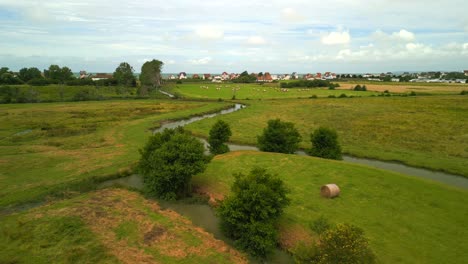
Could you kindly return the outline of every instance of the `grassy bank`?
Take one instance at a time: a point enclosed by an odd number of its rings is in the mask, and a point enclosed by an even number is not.
[[[142,147],[150,133],[149,128],[158,126],[161,120],[177,119],[218,110],[229,105],[224,103],[137,100],[139,101],[119,101],[63,103],[0,105],[0,179],[0,207],[25,202],[34,201],[58,190],[66,189],[71,185],[80,185],[83,180],[105,178],[128,170],[139,158],[138,149]]]
[[[193,179],[200,192],[208,193],[212,198],[220,199],[229,192],[229,187],[234,180],[233,173],[238,172],[248,173],[253,166],[259,166],[279,175],[291,190],[291,204],[287,209],[281,223],[281,244],[290,250],[299,240],[308,241],[316,236],[310,227],[315,220],[322,216],[334,223],[350,223],[363,228],[370,239],[370,245],[381,263],[461,263],[468,258],[466,241],[468,220],[468,197],[466,191],[447,187],[443,185],[363,166],[303,156],[255,152],[232,152],[214,158],[206,171]],[[328,183],[336,183],[341,189],[341,196],[331,200],[320,197],[320,186]]]
[[[206,120],[191,124],[187,127],[195,134],[206,138],[209,130],[217,119],[223,119],[231,125],[232,134],[231,141],[239,143],[256,144],[256,138],[262,131],[269,119],[277,118],[295,123],[303,138],[301,147],[310,148],[310,133],[320,126],[326,126],[337,130],[344,152],[357,156],[387,160],[400,161],[410,165],[448,172],[468,176],[468,97],[459,95],[457,96],[396,97],[331,98],[300,100],[245,101],[249,106],[243,110],[229,115]]]
[[[244,256],[221,241],[214,239],[212,235],[192,225],[190,221],[171,211],[161,210],[157,203],[148,201],[136,193],[118,189],[106,189],[101,191],[89,193],[78,197],[34,209],[26,213],[17,214],[3,217],[0,222],[0,248],[0,263],[246,263]]]

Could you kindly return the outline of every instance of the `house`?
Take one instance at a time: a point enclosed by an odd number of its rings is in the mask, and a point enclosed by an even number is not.
[[[211,80],[212,79],[211,74],[203,74],[202,79],[205,80]]]
[[[229,78],[229,74],[227,72],[223,72],[221,76],[222,80],[228,80]]]
[[[79,78],[82,79],[88,78],[92,75],[90,74],[89,74],[85,71],[83,70],[79,72]]]
[[[219,76],[215,76],[212,78],[212,82],[219,83],[221,83],[223,81],[222,77],[218,75]]]
[[[171,74],[169,78],[169,79],[173,80],[176,79],[176,76],[172,74]]]
[[[373,74],[367,73],[363,75],[363,78],[372,78],[373,76]]]
[[[187,79],[187,74],[184,72],[180,72],[178,76],[179,76],[179,79]]]
[[[285,80],[290,80],[291,78],[291,76],[287,74],[286,73],[282,79]]]
[[[336,77],[336,74],[335,73],[327,72],[325,73],[323,78],[328,80],[333,79],[337,78]]]
[[[263,76],[263,81],[266,82],[272,82],[273,80],[270,73],[269,72],[265,72]]]
[[[304,74],[304,79],[309,80],[313,80],[314,78],[314,76],[312,74],[308,73],[305,75]]]
[[[464,75],[467,76],[468,76],[468,70],[464,70]]]
[[[96,73],[95,75],[91,75],[91,79],[94,81],[96,81],[105,79],[109,79],[113,78],[113,75],[105,73]]]
[[[398,78],[391,78],[391,81],[394,82],[400,82],[400,79]]]
[[[200,79],[200,76],[197,74],[193,74],[192,77],[192,79]]]

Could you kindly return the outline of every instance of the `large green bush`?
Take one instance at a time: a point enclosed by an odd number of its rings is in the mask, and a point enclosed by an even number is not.
[[[232,135],[232,133],[228,124],[222,120],[218,120],[213,126],[210,131],[208,140],[210,152],[215,155],[224,153],[229,152],[229,147],[225,144],[224,143],[228,141],[230,136]]]
[[[236,245],[240,248],[253,255],[259,257],[264,257],[273,251],[277,243],[277,232],[275,225],[278,219],[282,214],[285,207],[289,204],[290,200],[287,196],[288,191],[281,179],[276,176],[269,174],[265,169],[257,168],[253,168],[249,175],[235,174],[235,180],[231,188],[232,193],[222,203],[218,209],[218,213],[221,219],[221,228],[225,234],[235,240]]]
[[[298,148],[299,144],[301,140],[301,136],[295,127],[293,123],[289,122],[282,122],[279,118],[274,120],[269,120],[268,125],[264,130],[262,135],[258,136],[257,141],[258,148],[262,151],[271,152],[276,152],[290,154],[294,153]]]
[[[364,235],[364,231],[361,229],[355,226],[347,224],[339,224],[334,228],[329,230],[322,235],[318,244],[319,254],[317,258],[317,263],[332,263],[363,264],[368,264],[375,263],[375,256],[368,244],[368,240]]]
[[[202,143],[179,127],[175,129],[165,129],[162,133],[158,133],[152,136],[144,148],[140,151],[141,157],[139,164],[139,170],[143,175],[144,183],[146,191],[160,198],[168,200],[186,196],[191,192],[191,177],[196,174],[205,170],[207,158],[204,155],[204,147]]]
[[[336,131],[328,128],[320,127],[311,134],[311,138],[312,148],[308,151],[310,155],[330,159],[338,159],[338,160],[342,159],[341,146],[339,145],[338,138]]]

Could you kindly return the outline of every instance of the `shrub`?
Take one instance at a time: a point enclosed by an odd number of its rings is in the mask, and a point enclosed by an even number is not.
[[[320,127],[311,134],[311,139],[312,147],[309,151],[309,155],[330,159],[342,159],[341,148],[338,142],[338,137],[336,131],[328,128]]]
[[[202,143],[188,134],[180,127],[175,129],[166,129],[161,133],[151,136],[145,147],[140,151],[141,157],[139,164],[139,170],[143,175],[144,183],[146,191],[160,198],[168,200],[186,196],[190,191],[191,176],[196,174],[205,170],[207,160],[204,154],[204,147]]]
[[[234,174],[235,180],[231,188],[231,195],[224,200],[217,211],[221,221],[221,229],[226,235],[235,240],[235,245],[255,256],[260,257],[266,257],[275,247],[277,243],[277,232],[275,225],[277,221],[290,201],[287,195],[288,191],[283,182],[279,177],[269,174],[265,169],[259,168],[253,168],[249,175],[238,174]]]
[[[26,83],[32,86],[45,86],[51,84],[51,83],[48,79],[40,78],[35,78],[30,80]]]
[[[224,143],[228,141],[230,136],[232,135],[232,133],[228,124],[222,120],[218,120],[213,126],[210,131],[209,134],[208,143],[210,144],[209,148],[211,153],[215,155],[224,153],[229,152],[229,147],[225,144]]]
[[[468,93],[468,91],[462,90],[464,91],[461,91],[460,95],[467,95]]]
[[[298,148],[301,138],[300,134],[291,122],[283,122],[278,119],[268,121],[268,126],[263,130],[263,134],[257,137],[257,142],[258,146],[261,151],[271,152],[288,153],[294,153]]]
[[[364,235],[364,231],[357,227],[346,224],[339,224],[334,228],[324,233],[320,238],[320,243],[318,244],[319,254],[317,258],[317,263],[342,263],[353,264],[364,263],[366,264],[375,263],[375,255],[369,247],[367,238]]]
[[[313,99],[319,98],[316,96],[318,95],[313,94],[315,95],[313,95],[308,98]]]
[[[347,95],[343,93],[341,94],[340,94],[339,98],[347,98]]]
[[[325,232],[330,229],[332,225],[330,223],[326,217],[320,216],[320,217],[313,221],[310,225],[310,227],[312,230],[313,231],[319,235]]]

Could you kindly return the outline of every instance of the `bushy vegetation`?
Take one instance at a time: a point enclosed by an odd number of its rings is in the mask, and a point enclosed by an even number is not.
[[[241,73],[238,78],[232,80],[233,83],[253,83],[257,81],[257,80],[256,76],[252,75],[251,75],[246,71],[245,71]]]
[[[367,89],[366,85],[362,85],[362,86],[358,84],[359,85],[357,85],[352,89],[355,91],[367,91]]]
[[[214,155],[221,154],[228,152],[229,152],[229,147],[225,144],[229,139],[229,138],[232,134],[232,133],[228,124],[222,120],[218,120],[213,126],[210,131],[208,140],[210,152]]]
[[[235,245],[256,257],[265,257],[271,253],[275,247],[277,243],[278,232],[275,226],[285,207],[289,204],[290,200],[287,196],[288,190],[281,179],[274,175],[269,174],[265,169],[259,168],[253,168],[248,175],[240,174],[234,174],[235,179],[231,189],[231,195],[224,200],[218,209],[218,213],[221,219],[221,228],[226,235],[235,240]]]
[[[289,88],[308,87],[308,88],[315,87],[331,87],[331,85],[329,81],[325,80],[298,80],[296,81],[282,82],[280,85],[281,88]],[[339,84],[333,84],[333,87],[339,87]]]
[[[263,134],[257,137],[257,142],[258,148],[262,151],[271,152],[275,152],[291,154],[297,151],[299,144],[301,141],[301,136],[298,131],[291,122],[284,122],[279,119],[268,120],[268,126],[263,130]]]
[[[160,198],[168,200],[179,198],[188,195],[191,191],[191,177],[196,174],[205,170],[207,161],[204,155],[204,147],[202,143],[185,131],[181,126],[175,129],[167,129],[150,137],[145,147],[140,151],[141,155],[139,166],[139,170],[143,174],[145,187],[148,192]]]
[[[338,159],[338,160],[342,159],[341,147],[338,141],[338,136],[335,130],[323,127],[320,127],[311,134],[311,138],[312,148],[308,151],[310,155],[330,159]]]

